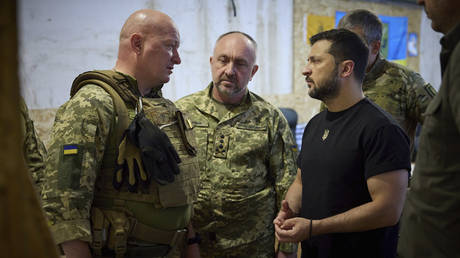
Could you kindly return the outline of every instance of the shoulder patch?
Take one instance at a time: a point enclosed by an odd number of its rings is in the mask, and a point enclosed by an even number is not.
[[[434,97],[436,94],[436,90],[428,83],[426,84],[425,84],[424,88],[427,93],[430,97]]]
[[[76,145],[64,145],[63,148],[63,154],[66,155],[73,155],[78,154],[78,146]]]

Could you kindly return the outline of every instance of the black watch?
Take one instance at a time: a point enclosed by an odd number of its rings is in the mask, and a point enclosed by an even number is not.
[[[200,235],[196,232],[194,237],[192,238],[188,238],[187,243],[188,245],[199,244],[201,243],[201,239]]]

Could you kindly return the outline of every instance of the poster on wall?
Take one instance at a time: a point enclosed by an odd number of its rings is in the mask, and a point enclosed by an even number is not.
[[[331,16],[322,16],[311,14],[309,14],[307,18],[307,29],[306,42],[309,42],[310,37],[320,32],[332,29],[334,28],[334,22],[335,18]]]
[[[408,18],[403,16],[388,16],[378,15],[383,24],[382,33],[381,52],[382,56],[388,60],[404,65],[408,64],[407,63],[407,54],[408,22]],[[335,25],[337,26],[338,22],[346,13],[338,10],[335,17]]]
[[[408,55],[411,56],[416,56],[418,55],[417,44],[417,34],[415,33],[409,33],[408,46]]]

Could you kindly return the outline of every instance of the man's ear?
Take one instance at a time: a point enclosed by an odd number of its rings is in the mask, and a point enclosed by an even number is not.
[[[142,36],[136,33],[132,35],[131,34],[130,42],[132,50],[137,54],[140,54],[142,50],[143,40]]]
[[[345,60],[339,64],[339,73],[340,77],[345,78],[349,77],[353,74],[354,66],[354,62],[351,60]]]
[[[252,78],[258,70],[259,66],[258,65],[254,65],[252,69],[251,74],[250,80],[252,80]]]

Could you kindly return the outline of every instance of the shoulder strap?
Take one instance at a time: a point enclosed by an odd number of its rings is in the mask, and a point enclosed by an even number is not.
[[[71,98],[77,93],[79,89],[88,84],[93,84],[99,86],[111,95],[113,101],[115,112],[117,116],[117,124],[115,128],[115,138],[118,143],[121,140],[123,133],[129,125],[129,120],[127,108],[119,92],[115,90],[116,86],[120,81],[111,77],[106,74],[106,72],[110,72],[115,73],[115,72],[109,70],[107,71],[100,71],[102,72],[94,71],[86,72],[79,75],[74,81],[72,85],[71,94]]]

